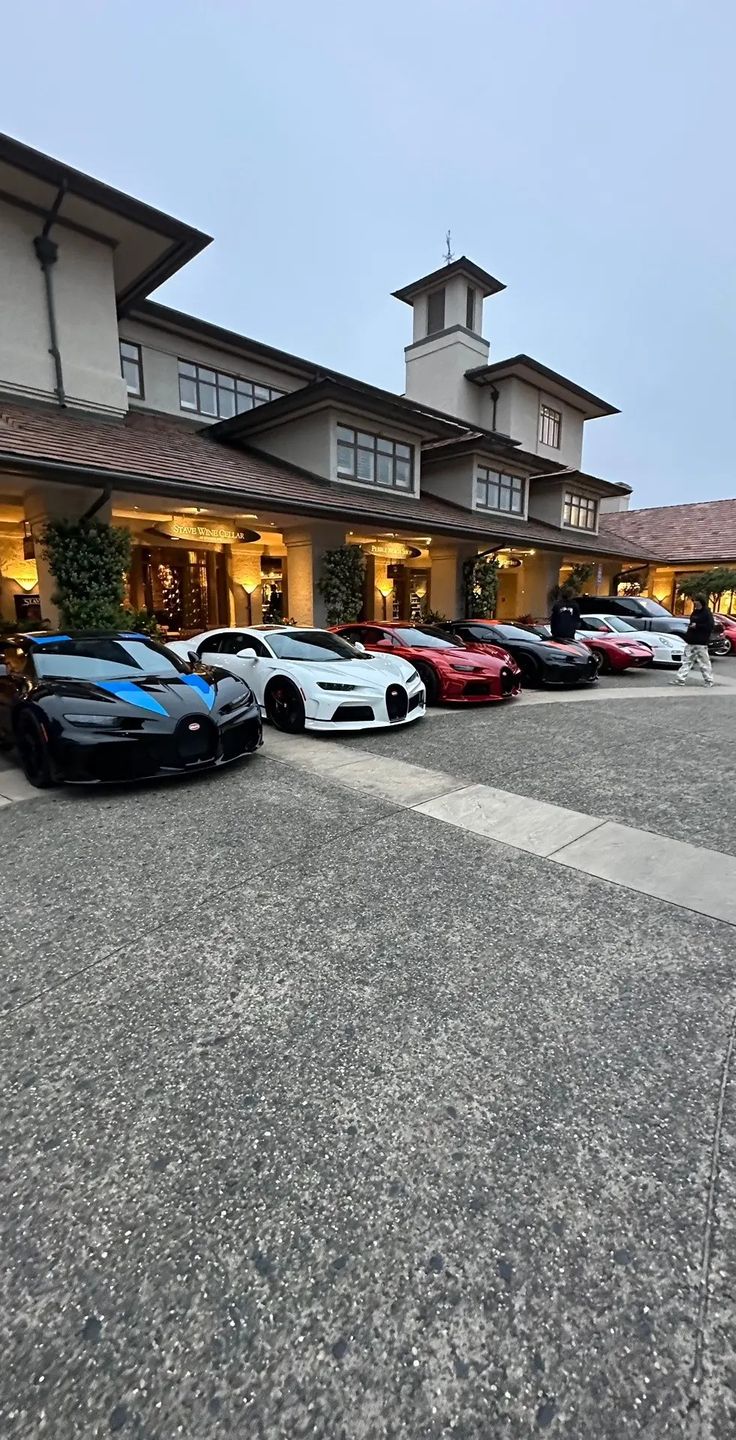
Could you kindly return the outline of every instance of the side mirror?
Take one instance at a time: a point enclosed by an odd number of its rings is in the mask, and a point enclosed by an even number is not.
[[[357,640],[353,642],[353,648],[360,653],[366,653],[366,647],[361,641]]]
[[[189,661],[194,667],[198,667],[201,663],[200,657],[194,650],[190,650],[187,657]]]
[[[237,658],[248,660],[254,660],[257,658],[255,650],[251,647],[245,647],[237,653]]]

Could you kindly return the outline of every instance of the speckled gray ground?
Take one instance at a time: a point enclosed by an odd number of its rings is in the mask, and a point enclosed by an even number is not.
[[[592,1440],[639,1434],[721,1440],[736,1429],[734,1169],[736,1142],[731,1090],[721,1088],[736,998],[734,929],[559,868],[261,758],[241,769],[182,786],[39,800],[0,813],[8,935],[15,941],[0,1063],[3,1156],[0,1162],[0,1432],[5,1440],[103,1440],[318,1437],[328,1440],[517,1440],[540,1433]]]
[[[709,694],[618,701],[613,687],[610,701],[567,704],[560,702],[523,707],[511,704],[458,713],[447,711],[409,730],[341,738],[340,745],[396,756],[414,763],[617,821],[731,854],[736,853],[736,696]]]

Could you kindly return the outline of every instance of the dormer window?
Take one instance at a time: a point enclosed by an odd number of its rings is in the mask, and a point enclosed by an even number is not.
[[[479,466],[476,481],[476,508],[520,516],[524,516],[525,504],[525,479],[493,470],[483,466]]]
[[[574,492],[566,491],[564,501],[564,525],[593,532],[597,529],[597,500]]]
[[[444,329],[445,323],[445,287],[443,286],[428,293],[427,302],[427,334],[431,335]]]
[[[337,477],[409,492],[413,487],[413,446],[380,435],[358,431],[350,427],[337,425]]]
[[[561,426],[562,416],[560,411],[546,405],[542,404],[540,408],[539,429],[539,442],[547,447],[559,449],[561,440]]]

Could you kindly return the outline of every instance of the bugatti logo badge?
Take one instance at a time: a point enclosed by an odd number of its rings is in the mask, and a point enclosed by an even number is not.
[[[201,728],[200,722],[196,721],[191,721],[188,726],[188,730],[192,732],[198,732]]]

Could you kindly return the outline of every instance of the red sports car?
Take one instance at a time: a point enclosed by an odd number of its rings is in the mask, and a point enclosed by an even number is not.
[[[586,646],[599,660],[601,673],[620,673],[629,668],[651,666],[653,661],[651,648],[643,644],[635,635],[591,632],[579,630],[576,633],[576,641]],[[534,632],[545,638],[551,638],[551,629],[545,625],[534,625]]]
[[[730,642],[730,654],[736,654],[736,616],[730,615],[724,613],[716,612],[715,619],[721,623],[723,636]]]
[[[489,647],[484,654],[474,653],[466,646],[429,625],[358,623],[336,627],[337,633],[353,643],[361,643],[368,651],[389,652],[406,659],[415,666],[425,687],[428,704],[449,702],[472,703],[507,700],[520,692],[520,671],[515,661],[500,647]]]

